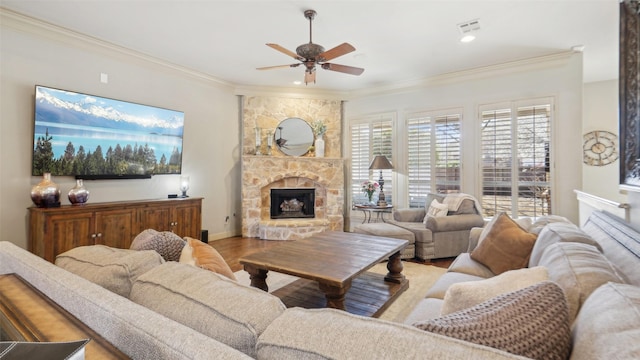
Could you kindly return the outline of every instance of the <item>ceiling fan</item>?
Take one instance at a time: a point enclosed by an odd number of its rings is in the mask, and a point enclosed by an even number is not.
[[[306,67],[304,81],[306,85],[310,82],[315,82],[316,76],[316,66],[320,66],[322,69],[340,72],[355,75],[360,75],[365,70],[361,68],[343,65],[326,62],[356,50],[353,46],[347,43],[344,43],[326,51],[323,46],[312,43],[312,22],[316,14],[316,10],[306,10],[304,13],[305,18],[309,19],[309,26],[310,38],[309,43],[303,44],[297,47],[295,53],[277,44],[271,43],[267,43],[266,45],[293,58],[301,62],[288,65],[281,65],[256,68],[259,70],[264,70],[289,67],[296,67],[302,64]]]

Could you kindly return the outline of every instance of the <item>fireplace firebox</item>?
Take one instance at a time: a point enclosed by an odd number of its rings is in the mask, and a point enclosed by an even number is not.
[[[271,200],[270,215],[271,219],[296,218],[315,218],[315,188],[273,188],[271,191]]]

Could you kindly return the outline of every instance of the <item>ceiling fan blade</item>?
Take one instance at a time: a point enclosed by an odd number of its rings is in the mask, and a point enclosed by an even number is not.
[[[311,82],[315,83],[316,79],[316,73],[315,71],[309,72],[310,71],[305,71],[305,75],[304,79],[305,85]]]
[[[300,65],[302,63],[294,63],[296,64],[284,65],[270,66],[257,68],[257,70],[268,70],[272,69],[283,68],[296,67]]]
[[[325,63],[321,65],[323,69],[340,72],[355,75],[359,75],[363,73],[364,69],[362,68],[355,67],[343,65],[329,63]]]
[[[340,56],[344,55],[353,51],[356,49],[351,45],[347,43],[342,44],[337,46],[318,55],[316,59],[318,61],[328,61]]]
[[[305,61],[306,60],[295,53],[277,44],[269,43],[266,44],[266,45],[289,56],[293,58],[301,61]]]

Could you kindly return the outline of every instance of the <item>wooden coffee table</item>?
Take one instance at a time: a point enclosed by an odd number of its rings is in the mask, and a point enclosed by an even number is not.
[[[409,241],[347,232],[324,232],[304,239],[289,241],[261,252],[250,254],[238,260],[250,276],[252,286],[268,291],[268,287],[266,282],[268,271],[274,271],[295,276],[307,280],[302,282],[298,281],[274,292],[288,307],[299,306],[310,308],[317,307],[330,307],[368,316],[379,316],[386,307],[409,287],[409,282],[402,273],[403,267],[400,257],[400,251],[407,245]],[[382,275],[366,271],[387,258],[387,266],[388,274]],[[324,301],[318,302],[318,288]]]

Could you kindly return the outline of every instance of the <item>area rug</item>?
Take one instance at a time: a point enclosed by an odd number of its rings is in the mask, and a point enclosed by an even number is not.
[[[380,319],[396,322],[403,322],[422,299],[423,299],[427,292],[440,276],[446,272],[446,269],[437,267],[430,265],[425,265],[408,262],[403,262],[404,267],[403,273],[409,280],[409,288],[404,292],[381,314]],[[271,271],[268,274],[267,282],[270,293],[297,280],[297,277]],[[234,273],[239,283],[250,285],[249,275],[246,271],[242,270]],[[387,274],[386,263],[380,263],[368,270],[382,275]]]

